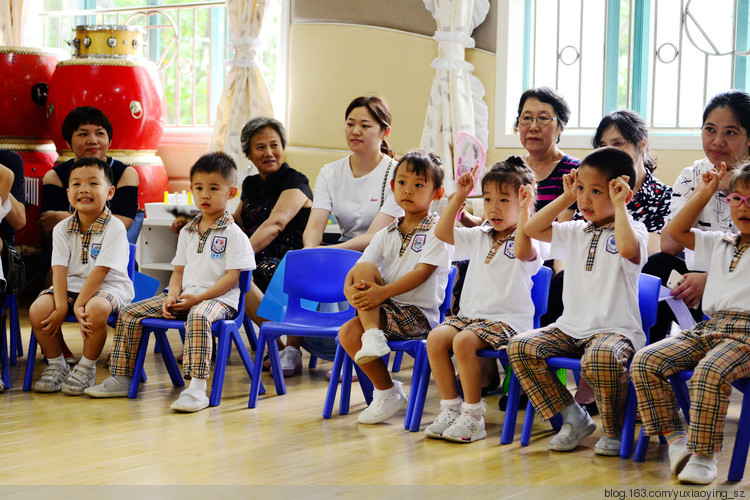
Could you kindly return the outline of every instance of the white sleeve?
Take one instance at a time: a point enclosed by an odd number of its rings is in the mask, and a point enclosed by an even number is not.
[[[122,222],[118,226],[114,221],[121,222],[114,218],[106,225],[108,226],[105,230],[102,242],[101,250],[95,262],[95,266],[111,268],[121,272],[127,275],[127,267],[129,259],[129,245],[125,228]]]
[[[453,252],[452,246],[438,239],[434,234],[434,227],[425,234],[427,235],[425,245],[419,256],[418,263],[422,265],[422,263],[439,267],[449,267],[450,265]]]
[[[565,260],[566,256],[565,244],[571,230],[575,224],[571,222],[562,223],[554,222],[552,224],[552,238],[550,244],[548,255],[548,259],[554,259]]]
[[[70,241],[67,230],[67,225],[69,221],[68,217],[55,226],[53,230],[53,246],[52,251],[51,266],[58,265],[68,267],[70,263],[71,254]]]
[[[369,262],[375,264],[378,268],[382,267],[384,247],[388,229],[384,228],[377,232],[372,239],[370,243],[364,250],[361,257],[359,258],[357,262]]]
[[[648,239],[648,232],[644,224],[640,222],[631,221],[632,226],[639,244],[640,258],[640,262],[636,264],[627,259],[622,259],[625,270],[639,274],[642,268],[648,259],[648,251],[647,247]]]
[[[235,223],[230,226],[231,230],[224,232],[228,239],[227,244],[227,259],[225,269],[229,269],[252,270],[256,268],[256,264],[251,245],[247,236]]]
[[[692,257],[692,264],[689,268],[690,270],[708,272],[713,252],[714,253],[717,243],[722,241],[723,233],[715,231],[702,231],[698,229],[691,229],[695,239],[695,245]]]
[[[187,252],[187,245],[188,233],[184,228],[180,230],[178,237],[177,247],[175,256],[171,262],[172,266],[185,266],[187,262],[186,254]]]
[[[532,239],[531,242],[532,248],[534,248],[536,252],[536,258],[530,261],[521,261],[521,265],[526,272],[527,272],[530,277],[536,274],[542,266],[545,259],[540,248],[540,242],[536,240]]]
[[[318,208],[333,212],[332,197],[328,185],[327,174],[329,171],[328,165],[325,165],[320,171],[316,180],[314,191],[312,209]]]
[[[460,261],[469,260],[474,246],[478,244],[483,232],[480,228],[454,228],[453,236],[454,240],[454,261]]]

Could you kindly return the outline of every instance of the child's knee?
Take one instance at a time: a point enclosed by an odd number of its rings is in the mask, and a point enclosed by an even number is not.
[[[54,309],[54,301],[49,299],[49,295],[43,295],[45,296],[38,297],[31,305],[29,309],[29,318],[32,323],[38,323],[49,316],[49,315]]]
[[[453,339],[452,347],[455,355],[462,355],[472,353],[476,353],[476,344],[475,339],[478,337],[472,332],[467,330],[463,330],[456,335]]]
[[[426,345],[428,352],[437,352],[446,351],[452,349],[452,346],[455,330],[450,327],[444,326],[439,326],[430,332],[427,338]]]
[[[360,341],[363,331],[361,324],[358,318],[355,317],[342,325],[339,331],[338,338],[339,336],[339,341],[344,348],[346,348]]]
[[[89,320],[95,324],[95,327],[106,325],[108,319],[113,310],[113,307],[111,303],[105,299],[98,297],[93,297],[86,305],[86,311],[89,315]]]
[[[368,262],[361,262],[356,264],[352,269],[352,276],[355,283],[361,280],[375,282],[381,284],[383,283],[382,277],[378,268],[375,264]]]

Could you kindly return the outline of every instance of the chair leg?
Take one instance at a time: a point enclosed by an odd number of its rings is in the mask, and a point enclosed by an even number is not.
[[[148,347],[149,339],[151,332],[151,330],[144,328],[138,346],[131,383],[128,395],[128,398],[133,399],[137,398],[138,393],[140,386],[140,378],[134,374],[138,374],[143,373],[144,369],[143,367]]]
[[[423,359],[426,355],[425,349],[424,348],[417,350],[414,360],[414,365],[412,373],[409,396],[408,397],[407,408],[404,423],[404,428],[407,430],[411,430],[412,422],[412,417],[414,414],[414,405],[422,383],[421,376]],[[403,354],[403,351],[398,351],[394,359],[394,363],[399,354]],[[420,423],[421,421],[421,410],[420,412]],[[429,381],[425,384],[428,385]]]
[[[309,361],[308,368],[311,369],[315,369],[317,366],[318,357],[314,355],[311,355]]]
[[[633,451],[633,444],[635,431],[637,407],[635,390],[632,382],[629,382],[622,433],[621,442],[620,457],[623,459],[628,459],[631,455]]]
[[[249,353],[236,329],[231,329],[231,337],[233,341],[249,377],[252,377],[253,371],[253,363]],[[265,394],[266,391],[264,386],[261,381],[260,386],[259,394]],[[231,346],[230,351],[231,353]]]
[[[640,430],[638,441],[636,445],[635,452],[633,458],[633,460],[637,462],[644,462],[649,443],[650,437],[651,436],[645,435],[644,429],[643,425]]]
[[[261,327],[258,338],[257,343],[256,355],[251,378],[251,386],[248,404],[248,408],[255,408],[257,405],[260,388],[260,380],[266,343],[265,336]]]
[[[247,315],[243,319],[243,326],[250,346],[253,351],[257,350],[257,338],[251,321]]]
[[[322,415],[324,419],[330,419],[332,415],[333,407],[335,403],[335,399],[338,388],[341,375],[345,350],[338,344],[334,359],[328,388],[326,394],[326,398],[324,404],[323,414]]]
[[[352,379],[352,371],[355,365],[352,360],[344,350],[342,346],[338,347],[344,351],[343,358],[343,372],[341,378],[341,382],[339,411],[339,415],[345,415],[349,414]],[[359,379],[361,382],[361,377]]]
[[[421,361],[421,366],[415,366],[414,371],[415,375],[419,369],[417,392],[412,398],[413,402],[409,431],[416,432],[420,430],[422,417],[425,404],[426,396],[431,376],[431,369],[426,350]]]
[[[510,375],[510,383],[509,385],[505,416],[503,426],[501,437],[501,444],[510,444],[514,441],[515,430],[517,419],[521,387],[514,373],[511,370]]]
[[[2,335],[2,339],[0,339],[0,362],[2,365],[2,380],[5,388],[9,390],[10,388],[9,366],[8,351],[8,339],[6,333],[6,315],[0,310],[0,332]],[[13,334],[14,333],[9,332],[12,338]]]
[[[277,395],[282,395],[286,394],[285,378],[280,363],[280,356],[278,348],[277,338],[268,338],[266,346],[268,350],[271,363],[271,368]]]
[[[219,327],[217,353],[214,369],[212,386],[209,401],[209,406],[214,407],[220,404],[226,368],[226,364],[229,356],[231,341],[231,334],[228,327],[225,326],[225,322],[221,322]],[[234,323],[230,323],[234,326]]]
[[[403,351],[397,351],[394,356],[393,362],[391,370],[392,373],[397,373],[400,371],[403,357]]]
[[[372,403],[374,387],[372,383],[369,378],[360,367],[360,366],[352,361],[352,365],[359,379],[362,392],[368,406]]]
[[[27,392],[31,390],[31,386],[33,377],[35,360],[37,347],[37,342],[36,337],[32,329],[30,336],[29,347],[28,347],[25,373],[23,387],[23,391]]]
[[[530,400],[527,403],[526,413],[525,414],[520,441],[520,445],[524,447],[529,446],[531,434],[532,429],[534,420],[536,413]],[[507,412],[507,406],[506,409]]]
[[[156,343],[159,347],[159,352],[170,376],[172,382],[175,387],[180,387],[184,386],[184,380],[181,371],[175,358],[166,335],[166,330],[158,330],[154,332]],[[138,369],[133,372],[138,374]]]
[[[17,302],[15,294],[10,294],[6,296],[9,322],[8,328],[10,335],[9,360],[11,366],[16,366],[18,357],[23,357],[23,352],[22,339],[20,325],[20,320],[17,306]]]
[[[737,434],[735,438],[735,442],[729,469],[728,478],[731,481],[738,482],[742,480],[747,459],[748,449],[750,446],[750,423],[750,396],[747,391],[750,390],[750,383],[745,383],[745,391],[743,398]]]

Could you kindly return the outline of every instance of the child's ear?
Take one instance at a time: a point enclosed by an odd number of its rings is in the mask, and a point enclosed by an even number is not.
[[[114,195],[116,190],[115,186],[111,185],[108,191],[107,200],[111,200]]]
[[[631,189],[626,199],[626,205],[631,201],[634,195],[633,191]]]
[[[231,199],[235,198],[238,192],[238,187],[236,186],[232,186],[230,190],[229,197]]]
[[[395,189],[394,187],[395,185],[395,181],[396,180],[392,179],[390,181],[390,186],[392,191],[396,190]]]
[[[435,190],[434,200],[440,200],[443,196],[445,192],[445,188],[441,186]]]

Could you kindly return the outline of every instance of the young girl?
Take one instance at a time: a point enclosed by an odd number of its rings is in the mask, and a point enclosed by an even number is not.
[[[693,222],[712,199],[727,172],[726,164],[722,164],[719,170],[711,170],[703,174],[701,182],[683,208],[673,217],[669,230],[674,240],[694,252],[694,269],[708,272],[702,309],[710,318],[679,334],[647,347],[635,354],[630,370],[646,435],[664,434],[669,443],[670,468],[683,483],[710,484],[717,477],[717,461],[713,454],[721,450],[723,428],[733,381],[750,376],[750,269],[750,254],[744,256],[750,244],[750,164],[745,164],[732,174],[726,199],[736,232],[704,231],[693,228]],[[690,387],[690,422],[687,433],[683,429],[673,392],[668,377],[689,369],[694,369]]]
[[[427,346],[429,359],[441,398],[441,411],[434,423],[425,429],[426,436],[460,442],[470,442],[486,438],[484,418],[485,405],[481,398],[481,372],[477,351],[483,349],[503,349],[512,335],[533,328],[533,304],[531,298],[531,278],[542,266],[537,245],[522,231],[534,202],[534,173],[519,157],[511,157],[505,161],[497,163],[482,178],[482,192],[487,225],[471,228],[454,228],[454,222],[461,207],[474,187],[472,172],[457,178],[457,190],[436,226],[435,235],[444,242],[455,245],[455,260],[470,259],[460,304],[460,314],[437,327],[428,335]],[[465,399],[461,400],[457,394],[454,370],[450,357],[451,349],[456,357]]]

